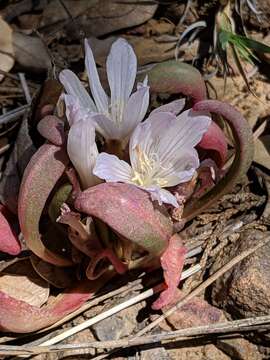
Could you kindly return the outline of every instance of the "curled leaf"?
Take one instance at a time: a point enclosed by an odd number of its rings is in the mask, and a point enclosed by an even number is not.
[[[45,144],[34,154],[25,171],[20,189],[18,205],[18,212],[21,229],[28,248],[34,252],[38,256],[45,261],[60,266],[66,266],[71,265],[71,261],[47,249],[42,242],[39,230],[39,221],[46,202],[52,190],[56,183],[62,175],[69,161],[69,160],[64,150],[52,144]]]
[[[115,231],[129,240],[139,245],[153,255],[158,255],[164,251],[172,234],[172,224],[166,212],[163,208],[152,203],[149,197],[148,193],[130,184],[116,183],[103,183],[90,188],[80,193],[75,201],[75,206],[77,210],[96,217],[109,225]]]
[[[17,255],[19,254],[21,250],[21,246],[19,241],[17,237],[13,231],[12,231],[11,227],[2,212],[0,212],[0,252],[4,252],[9,254],[12,255]]]
[[[53,300],[48,302],[48,304],[41,307],[33,306],[25,302],[12,297],[1,291],[0,292],[0,331],[7,331],[21,333],[26,333],[35,331],[55,323],[80,307],[112,277],[112,273],[105,273],[102,277],[95,281],[82,281],[74,288],[70,289],[59,295]]]
[[[0,290],[9,296],[14,297],[15,299],[23,301],[31,305],[37,306],[41,306],[47,301],[49,294],[49,287],[48,283],[37,275],[33,268],[28,260],[22,260],[8,267],[0,276]]]
[[[188,64],[173,60],[171,60],[155,65],[148,73],[149,83],[151,91],[157,93],[162,93],[177,94],[181,93],[186,96],[190,96],[194,103],[206,99],[206,90],[203,78],[198,70],[192,66]]]
[[[239,112],[235,108],[228,104],[217,100],[206,100],[196,103],[193,107],[193,111],[206,111],[221,115],[231,128],[235,144],[235,155],[233,163],[228,171],[225,175],[213,188],[200,198],[189,201],[184,208],[183,218],[187,220],[191,219],[211,205],[223,195],[231,190],[236,183],[245,174],[250,166],[253,159],[254,148],[252,131],[247,122]]]
[[[53,115],[48,115],[43,118],[40,121],[37,126],[37,128],[39,132],[44,138],[48,140],[53,144],[58,146],[62,146],[63,145],[65,141],[64,126],[64,122],[60,120],[60,119]]]
[[[225,136],[223,132],[219,126],[214,122],[212,121],[206,133],[204,134],[202,139],[198,146],[199,149],[202,149],[207,151],[207,157],[210,158],[210,157],[214,159],[217,165],[217,166],[221,168],[224,164],[226,160],[227,156],[227,144]]]
[[[76,280],[76,274],[73,268],[64,268],[56,266],[42,260],[33,254],[32,254],[30,258],[31,263],[36,272],[41,278],[45,280],[50,284],[57,288],[67,288],[72,286]]]

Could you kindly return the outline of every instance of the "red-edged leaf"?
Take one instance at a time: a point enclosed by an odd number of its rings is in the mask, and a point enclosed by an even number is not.
[[[185,259],[186,249],[183,244],[181,237],[177,234],[174,234],[169,241],[169,245],[165,251],[160,258],[161,266],[164,271],[164,277],[167,288],[162,292],[157,300],[153,303],[152,308],[156,310],[160,309],[174,301],[179,283],[181,278],[182,270],[184,265]]]
[[[17,237],[13,231],[10,225],[5,217],[1,211],[0,214],[0,252],[4,252],[7,253],[11,255],[17,255],[19,254],[21,250],[21,246],[19,241]]]
[[[215,113],[223,117],[230,127],[234,138],[235,152],[234,160],[230,168],[222,179],[209,191],[199,199],[192,199],[184,206],[183,218],[187,221],[193,218],[215,202],[220,199],[221,196],[230,191],[237,182],[245,175],[253,160],[254,148],[252,131],[249,125],[240,112],[230,105],[226,103],[216,100],[205,100],[197,103],[193,106],[193,111],[203,111]]]
[[[160,93],[178,94],[180,93],[186,96],[190,96],[193,100],[194,103],[206,99],[206,90],[205,86],[204,81],[200,73],[197,69],[190,65],[182,62],[173,60],[169,60],[156,65],[148,72],[149,82],[151,92]]]
[[[26,333],[38,330],[53,324],[80,307],[111,278],[112,273],[108,273],[97,280],[93,281],[82,281],[74,288],[66,291],[62,294],[58,295],[55,299],[51,301],[46,305],[40,308],[36,306],[33,306],[23,301],[18,300],[0,291],[0,331],[7,331],[21,333]]]
[[[90,188],[79,194],[75,202],[75,206],[77,210],[96,217],[100,219],[107,224],[118,233],[133,242],[141,246],[151,254],[158,255],[164,251],[172,234],[172,224],[165,209],[157,205],[150,200],[148,193],[132,185],[117,183],[104,183]]]
[[[226,160],[227,156],[227,142],[224,134],[220,127],[214,122],[212,121],[210,127],[209,125],[208,131],[204,134],[202,139],[200,143],[198,145],[199,149],[201,149],[206,150],[207,156],[207,158],[213,158],[219,168],[221,168],[224,164]]]
[[[71,262],[63,257],[48,250],[42,243],[39,231],[39,223],[42,212],[49,195],[57,182],[62,175],[69,161],[68,157],[63,149],[57,146],[50,144],[43,144],[31,159],[25,171],[20,189],[18,207],[19,220],[22,232],[28,248],[34,252],[38,256],[45,261],[60,266],[66,266],[71,265]]]
[[[39,132],[45,139],[49,140],[52,144],[56,145],[61,146],[63,145],[65,141],[64,126],[64,122],[60,120],[60,119],[53,115],[48,115],[41,119],[37,126],[37,128]]]

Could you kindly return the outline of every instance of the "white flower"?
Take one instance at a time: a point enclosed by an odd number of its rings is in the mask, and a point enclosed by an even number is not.
[[[157,200],[159,204],[164,203],[172,204],[173,206],[178,207],[177,200],[168,190],[164,189],[190,180],[199,166],[199,159],[195,147],[200,141],[204,133],[206,132],[211,121],[210,117],[204,114],[188,110],[176,117],[173,113],[156,111],[150,115],[148,119],[143,123],[139,124],[130,138],[129,151],[131,165],[115,156],[104,153],[99,154],[97,158],[93,173],[97,176],[109,182],[123,182],[133,184],[148,191],[151,194],[152,200]]]
[[[67,151],[70,159],[79,175],[83,189],[93,186],[101,182],[93,173],[93,169],[98,155],[98,151],[95,139],[95,126],[90,114],[81,107],[78,98],[71,95],[64,95],[66,106],[66,113],[70,128],[68,135],[67,146]]]
[[[106,62],[108,80],[111,92],[111,96],[109,99],[101,85],[92,51],[87,40],[85,40],[85,53],[86,51],[85,63],[89,79],[89,83],[93,100],[90,96],[81,83],[77,76],[71,70],[63,70],[60,74],[60,80],[64,87],[67,94],[77,98],[81,109],[86,113],[91,114],[90,120],[94,122],[97,130],[103,135],[105,139],[122,140],[130,136],[135,128],[143,119],[146,113],[149,103],[149,88],[147,85],[147,77],[144,82],[137,85],[137,91],[131,95],[136,76],[137,68],[137,61],[136,56],[132,48],[126,40],[119,38],[112,46]]]

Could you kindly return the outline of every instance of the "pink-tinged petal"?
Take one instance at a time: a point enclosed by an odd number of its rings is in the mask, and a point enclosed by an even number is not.
[[[202,139],[198,145],[198,148],[201,149],[206,150],[208,159],[210,157],[214,159],[217,165],[218,165],[221,169],[224,164],[226,160],[227,156],[227,142],[224,134],[220,127],[214,122],[212,121],[207,131],[203,136]]]
[[[167,190],[161,188],[157,186],[154,186],[150,187],[144,187],[146,188],[140,187],[143,189],[144,189],[149,192],[153,201],[158,201],[159,205],[161,205],[164,203],[169,204],[177,208],[179,207],[179,205],[175,196]]]
[[[50,144],[43,144],[33,156],[28,164],[24,173],[20,189],[18,204],[18,213],[21,230],[28,248],[43,260],[56,265],[63,266],[67,266],[71,265],[71,261],[47,249],[42,242],[39,230],[39,223],[44,207],[49,196],[55,185],[62,175],[69,161],[67,155],[63,149],[57,146]]]
[[[149,83],[151,92],[160,93],[178,94],[180,93],[186,96],[190,96],[194,103],[203,100],[207,98],[206,92],[206,88],[202,77],[200,73],[197,69],[190,65],[182,62],[173,60],[170,60],[156,65],[148,72],[149,79]]]
[[[120,38],[112,44],[112,46],[106,62],[107,70],[108,81],[110,86],[111,92],[111,112],[113,121],[116,121],[122,117],[124,107],[131,93],[135,80],[137,69],[137,61],[136,56],[133,49],[125,39]]]
[[[55,323],[82,306],[85,302],[107,282],[113,275],[106,273],[103,277],[93,281],[85,281],[79,282],[75,288],[70,289],[59,295],[47,305],[41,307],[33,306],[23,301],[18,300],[0,291],[0,331],[4,331],[20,333],[25,333],[32,332],[51,325]]]
[[[157,256],[166,249],[168,241],[172,234],[172,223],[165,209],[154,205],[150,199],[148,193],[132,185],[119,183],[104,183],[93,187],[79,194],[74,204],[77,210],[98,218],[107,224],[118,233],[133,242],[141,246],[152,254]]]
[[[153,110],[150,114],[150,116],[155,113],[160,112],[169,112],[175,115],[177,115],[182,111],[185,106],[185,100],[183,97],[182,99],[176,100],[169,103],[161,106]]]
[[[55,145],[60,146],[62,146],[65,142],[64,126],[64,122],[55,116],[53,115],[47,115],[38,122],[37,128],[39,132],[44,138],[48,140]]]
[[[129,164],[125,161],[121,160],[116,156],[105,153],[100,153],[96,160],[96,164],[94,168],[93,173],[100,178],[108,182],[130,182],[132,177],[132,170]]]
[[[77,76],[71,71],[67,69],[60,72],[59,79],[63,86],[64,86],[66,93],[75,97],[79,100],[80,106],[93,112],[94,112],[98,111],[93,101],[88,93]]]
[[[145,174],[145,163],[151,161],[152,172],[151,185],[158,185],[161,187],[171,187],[183,182],[189,181],[193,176],[199,164],[199,160],[197,152],[194,148],[207,130],[211,120],[209,116],[202,114],[196,114],[191,110],[187,110],[177,117],[171,113],[156,112],[149,117],[146,121],[138,125],[131,137],[130,142],[130,158],[133,170],[139,174]]]
[[[63,97],[65,102],[66,110],[66,116],[70,126],[71,126],[78,122],[82,120],[85,121],[91,121],[94,125],[94,121],[92,118],[96,113],[92,112],[81,106],[79,100],[75,96],[71,95],[64,94]]]
[[[179,122],[179,126],[181,126],[181,130],[182,134],[181,139],[179,139],[179,149],[181,145],[184,149],[185,147],[196,146],[201,140],[203,136],[208,130],[211,123],[211,119],[209,115],[205,112],[195,112],[191,109],[188,109],[177,116],[177,121]]]
[[[107,113],[108,111],[108,98],[101,84],[95,62],[93,54],[87,39],[85,39],[85,64],[87,71],[91,92],[95,102],[98,112]]]
[[[148,108],[149,104],[149,86],[141,86],[136,92],[131,95],[124,109],[123,116],[123,121],[121,135],[122,139],[126,137],[131,134],[136,127],[144,118]]]
[[[119,124],[117,124],[110,119],[110,118],[103,114],[96,114],[92,116],[92,120],[94,121],[97,132],[98,132],[106,139],[113,139],[118,140],[116,139],[121,139],[121,130]]]
[[[186,253],[186,249],[183,245],[182,240],[178,234],[174,234],[169,241],[169,244],[167,248],[160,258],[161,266],[164,272],[164,277],[167,289],[162,292],[157,300],[153,303],[152,308],[156,310],[160,309],[174,301],[177,294],[177,288],[180,282],[183,267]]]
[[[160,144],[166,142],[166,148],[169,142],[173,140],[167,136],[168,128],[176,124],[176,118],[173,114],[169,113],[157,113],[150,116],[147,120],[142,123],[138,124],[132,135],[130,139],[129,148],[130,159],[132,166],[133,170],[140,172],[140,163],[136,149],[141,148],[139,149],[147,155],[152,154],[157,154],[163,151],[159,145],[157,148],[156,144]],[[176,135],[174,132],[174,136]]]
[[[19,241],[17,237],[13,231],[5,216],[4,216],[2,212],[0,212],[0,252],[4,252],[14,256],[19,254],[21,251],[21,246]]]
[[[98,151],[97,146],[95,140],[95,128],[92,121],[89,119],[85,121],[83,120],[77,122],[73,125],[71,127],[68,134],[67,149],[68,155],[74,166],[79,175],[83,187],[84,189],[97,184],[101,181],[93,174],[93,169],[95,165],[96,159],[98,155]]]
[[[198,156],[197,151],[193,148],[186,149],[184,148],[170,160],[171,166],[166,166],[168,167],[162,166],[159,172],[159,179],[163,180],[165,184],[165,187],[171,187],[191,180],[200,164]],[[169,159],[167,163],[169,163]],[[166,163],[164,160],[164,164]]]

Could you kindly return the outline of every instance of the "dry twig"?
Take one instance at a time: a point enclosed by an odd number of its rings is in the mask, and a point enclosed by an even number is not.
[[[187,328],[160,334],[138,337],[131,339],[126,339],[107,341],[95,341],[87,343],[75,344],[68,344],[48,346],[22,346],[4,345],[0,346],[0,355],[34,355],[43,353],[50,353],[74,350],[75,351],[87,349],[119,349],[119,348],[143,345],[176,341],[185,341],[191,339],[214,334],[219,335],[232,333],[236,333],[244,331],[251,331],[268,328],[270,327],[270,315],[263,316],[238,320],[203,326]]]

